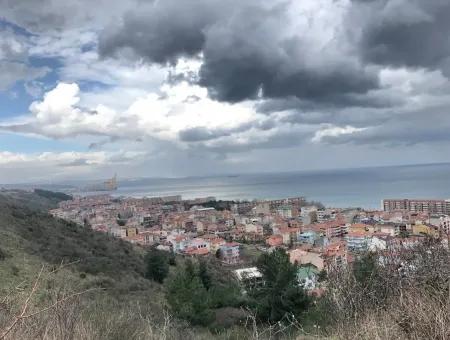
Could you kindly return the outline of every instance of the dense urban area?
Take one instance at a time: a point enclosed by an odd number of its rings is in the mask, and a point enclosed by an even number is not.
[[[252,258],[247,256],[251,249],[260,252],[270,252],[277,248],[282,248],[288,251],[290,262],[300,264],[297,274],[299,281],[310,293],[320,294],[321,287],[317,279],[322,271],[326,272],[335,267],[351,264],[359,253],[367,251],[383,251],[394,248],[409,248],[431,238],[440,239],[447,244],[450,227],[450,200],[429,200],[387,199],[382,202],[382,210],[344,209],[326,208],[320,203],[308,202],[302,197],[273,200],[258,200],[241,202],[219,201],[212,197],[183,200],[181,196],[145,198],[114,198],[108,195],[79,197],[59,203],[59,208],[49,211],[53,216],[74,222],[142,246],[154,246],[158,249],[188,257],[215,257],[224,265],[236,267],[235,274],[241,280],[262,276],[255,268],[245,266],[251,263]]]

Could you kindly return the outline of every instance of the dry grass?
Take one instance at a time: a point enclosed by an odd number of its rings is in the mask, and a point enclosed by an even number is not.
[[[384,254],[382,258],[378,257],[375,273],[368,273],[368,277],[362,283],[356,279],[354,273],[350,270],[336,272],[331,277],[329,283],[329,292],[327,296],[329,311],[332,321],[332,328],[327,331],[333,338],[344,339],[406,339],[410,340],[429,339],[450,340],[450,251],[437,243],[430,243],[410,250],[392,250]]]

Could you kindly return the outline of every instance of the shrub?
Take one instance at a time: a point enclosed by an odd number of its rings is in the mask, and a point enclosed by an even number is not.
[[[327,307],[321,310],[325,319],[330,320],[327,331],[340,339],[450,339],[450,301],[449,297],[450,259],[450,251],[440,244],[431,242],[408,249],[392,249],[379,254],[367,254],[360,257],[352,268],[333,271],[329,274],[327,285],[327,293],[324,298],[323,305]]]

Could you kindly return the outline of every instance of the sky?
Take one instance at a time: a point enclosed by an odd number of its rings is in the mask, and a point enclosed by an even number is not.
[[[117,173],[119,177],[174,177],[237,173],[343,168],[442,162],[450,162],[450,4],[447,0],[163,0],[96,0],[95,5],[89,0],[0,0],[0,183],[53,182],[71,179],[101,179]]]

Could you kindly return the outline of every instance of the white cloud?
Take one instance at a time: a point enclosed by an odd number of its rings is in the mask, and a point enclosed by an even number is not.
[[[184,130],[193,128],[216,129],[232,129],[267,118],[254,112],[252,103],[230,104],[223,104],[209,98],[205,89],[195,85],[190,85],[186,82],[182,82],[174,86],[163,85],[160,90],[162,95],[151,93],[137,99],[124,111],[120,112],[100,104],[90,109],[80,108],[80,90],[77,84],[60,83],[52,90],[46,93],[42,101],[33,102],[30,107],[30,115],[22,117],[22,123],[6,124],[0,125],[4,129],[21,133],[30,133],[52,138],[65,138],[84,135],[113,137],[127,139],[144,138],[148,137],[165,141],[180,142],[179,133]]]
[[[13,168],[20,167],[27,167],[30,163],[34,164],[39,163],[50,166],[76,167],[86,165],[86,166],[95,165],[106,165],[116,163],[127,163],[135,157],[139,157],[145,154],[142,152],[131,152],[127,151],[107,152],[103,151],[93,152],[55,152],[29,153],[16,153],[5,151],[0,151],[0,165]]]
[[[367,130],[367,128],[357,128],[349,125],[342,127],[330,125],[320,130],[316,131],[313,138],[312,137],[312,142],[318,143],[322,141],[324,139],[328,137],[338,137],[346,135],[350,135],[355,133],[360,132]]]
[[[31,66],[28,60],[28,54],[30,45],[26,38],[17,34],[11,29],[0,28],[0,91],[8,90],[12,86],[19,81],[29,81],[43,77],[50,71],[48,67],[37,67]]]
[[[120,150],[112,152],[101,151],[93,152],[52,152],[30,153],[16,153],[5,151],[0,151],[0,184],[33,182],[37,181],[41,181],[45,182],[63,180],[76,177],[98,177],[98,173],[103,173],[107,176],[111,175],[112,169],[128,169],[130,165],[135,164],[137,159],[142,159],[146,157],[146,152],[136,152]]]

